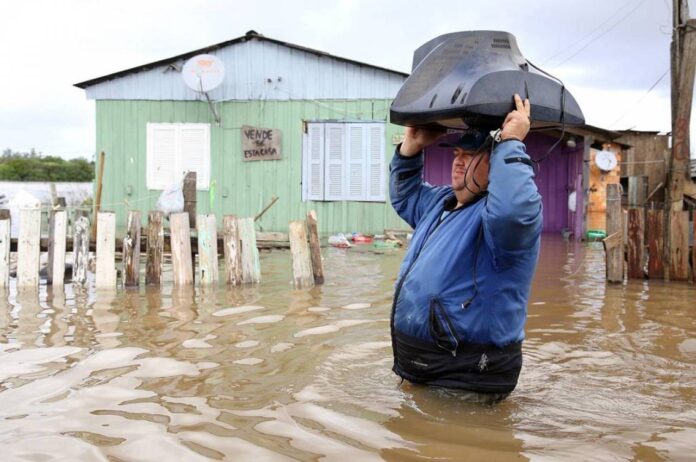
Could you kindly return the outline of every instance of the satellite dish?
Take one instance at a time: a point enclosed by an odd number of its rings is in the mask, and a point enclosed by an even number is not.
[[[190,58],[185,64],[182,70],[182,77],[186,85],[193,90],[197,92],[204,93],[213,90],[221,84],[224,78],[225,72],[224,66],[222,62],[218,57],[207,54],[201,54]]]
[[[606,151],[602,150],[597,153],[595,157],[595,163],[600,170],[607,172],[613,170],[617,165],[617,159],[614,153],[610,151]]]

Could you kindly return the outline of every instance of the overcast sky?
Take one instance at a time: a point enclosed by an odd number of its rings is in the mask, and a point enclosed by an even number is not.
[[[671,38],[671,0],[442,0],[307,0],[303,1],[141,0],[98,1],[94,0],[0,0],[0,62],[3,67],[0,79],[0,148],[26,151],[33,148],[46,154],[93,157],[95,146],[94,104],[73,84],[238,37],[252,29],[267,36],[379,66],[409,72],[413,50],[425,42],[446,32],[491,29],[513,32],[524,57],[562,79],[583,108],[587,123],[609,129],[670,131],[669,87],[669,46]],[[692,17],[696,1],[691,0]]]

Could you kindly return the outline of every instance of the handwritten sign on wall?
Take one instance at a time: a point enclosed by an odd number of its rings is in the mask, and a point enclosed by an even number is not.
[[[271,129],[248,126],[242,126],[241,131],[243,161],[273,160],[277,160],[281,159],[281,131],[276,129]]]

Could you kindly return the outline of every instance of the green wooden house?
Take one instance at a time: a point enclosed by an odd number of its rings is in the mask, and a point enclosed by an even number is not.
[[[105,152],[102,210],[116,211],[118,226],[124,226],[128,210],[152,211],[163,189],[182,180],[185,171],[197,171],[197,213],[215,213],[220,224],[222,215],[254,216],[276,195],[279,201],[256,223],[265,231],[287,231],[288,221],[304,218],[308,210],[317,210],[321,234],[345,232],[381,233],[385,228],[407,228],[388,204],[388,163],[403,129],[388,123],[389,106],[407,74],[343,58],[273,39],[251,31],[239,38],[76,84],[96,103],[96,152]],[[224,67],[223,83],[205,94],[186,87],[181,71],[190,58],[203,54],[214,55]]]

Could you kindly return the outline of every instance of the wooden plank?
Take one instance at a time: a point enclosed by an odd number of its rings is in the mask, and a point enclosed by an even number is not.
[[[4,289],[9,287],[9,276],[10,270],[9,266],[10,248],[10,232],[11,228],[9,219],[0,219],[0,289]]]
[[[642,207],[644,206],[648,196],[648,176],[630,176],[628,179],[628,207]]]
[[[97,215],[96,271],[95,282],[96,289],[112,290],[116,288],[115,245],[115,226],[116,218],[114,212],[99,212]]]
[[[4,220],[5,219],[10,220],[11,218],[11,214],[9,209],[0,209],[0,220]]]
[[[47,284],[61,287],[64,283],[66,246],[67,232],[67,212],[64,210],[51,210],[49,217],[49,230],[48,253],[47,280]]]
[[[689,229],[689,211],[673,211],[670,215],[671,227],[672,235],[671,239],[672,245],[672,256],[670,264],[670,280],[675,281],[684,281],[688,280],[689,274]]]
[[[602,240],[602,242],[605,252],[609,252],[609,251],[613,250],[622,244],[622,237],[621,233],[617,232],[608,236]]]
[[[191,245],[189,215],[186,211],[181,213],[175,213],[170,215],[172,258],[174,286],[189,286],[193,284],[193,272],[191,252]]]
[[[607,251],[606,262],[607,280],[610,282],[623,282],[623,226],[622,222],[623,214],[621,206],[621,199],[620,184],[607,184],[607,190],[606,221],[607,235],[611,235],[619,232],[622,236],[622,244],[614,248]]]
[[[309,245],[314,281],[315,284],[324,284],[324,279],[323,263],[322,261],[320,243],[318,232],[317,216],[315,210],[310,210],[307,214],[307,229],[309,237]]]
[[[217,228],[216,219],[214,214],[199,214],[197,218],[198,249],[199,279],[201,285],[212,285],[218,283],[218,258],[217,235]]]
[[[123,241],[123,279],[125,287],[139,287],[140,263],[140,211],[131,210],[128,215],[126,229],[126,234]]]
[[[73,287],[86,286],[88,281],[87,277],[89,253],[89,231],[90,233],[89,219],[81,213],[75,220],[73,236]]]
[[[293,281],[296,289],[311,288],[314,284],[314,280],[310,252],[307,237],[306,226],[304,221],[293,221],[289,223],[289,236],[292,259],[293,275]]]
[[[664,210],[647,210],[647,230],[646,235],[648,251],[648,277],[651,279],[662,279],[665,277],[664,270],[664,236],[663,232],[664,226]]]
[[[162,264],[164,249],[164,230],[163,226],[164,214],[160,211],[150,211],[148,215],[148,226],[146,252],[146,285],[161,285]]]
[[[238,285],[242,283],[241,262],[241,252],[237,218],[233,215],[225,215],[223,219],[223,242],[226,282],[229,285]]]
[[[240,241],[241,256],[242,278],[243,283],[260,283],[260,265],[253,218],[249,217],[247,218],[238,218],[238,226]]]
[[[20,211],[19,241],[18,246],[17,273],[17,288],[37,288],[39,283],[40,232],[41,216],[41,212],[39,208],[33,209],[24,209]]]
[[[196,199],[197,177],[196,172],[187,172],[184,179],[183,184],[184,212],[189,213],[189,223],[192,228],[195,227],[196,221]]]
[[[98,172],[97,179],[96,195],[94,205],[93,217],[98,217],[101,207],[101,203],[103,183],[104,166],[105,160],[105,154],[102,150],[99,157],[99,168]],[[91,233],[92,238],[96,238],[97,231],[96,227],[98,222],[98,219],[93,221]]]
[[[696,282],[696,211],[694,211],[693,216],[693,230],[694,242],[691,250],[692,260],[691,259],[692,267],[692,282]]]
[[[645,216],[643,207],[639,208],[632,208],[628,210],[628,251],[627,270],[628,278],[643,279],[644,275],[643,267],[644,255]]]

